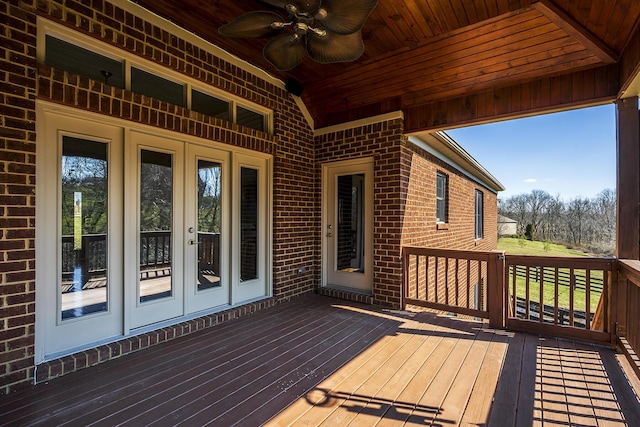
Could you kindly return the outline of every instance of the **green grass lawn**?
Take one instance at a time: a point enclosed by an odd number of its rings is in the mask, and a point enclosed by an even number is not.
[[[525,241],[523,247],[520,240],[516,238],[501,238],[498,242],[498,249],[505,251],[507,255],[571,256],[590,256],[581,251],[567,248],[566,246],[535,241]],[[554,269],[547,268],[545,274],[542,299],[544,304],[551,306],[555,305],[556,292],[553,284],[554,276]],[[557,294],[558,303],[559,307],[568,309],[570,304],[570,286],[559,284]],[[535,274],[532,270],[529,281],[529,301],[540,302],[540,281],[535,279]],[[586,292],[582,289],[574,289],[574,310],[585,311]],[[516,293],[518,297],[526,298],[526,277],[516,276]],[[601,293],[599,288],[592,288],[590,295],[590,312],[595,312]],[[592,271],[591,275],[592,279],[602,279],[602,271]],[[582,270],[575,270],[573,274],[584,279],[586,272]],[[512,276],[509,275],[509,289],[512,294]],[[569,269],[560,269],[560,271],[568,273]]]
[[[541,241],[534,241],[524,240],[524,246],[522,246],[519,238],[500,238],[498,241],[498,250],[504,251],[508,254],[521,255],[559,256],[587,256],[589,255],[580,250],[570,249],[565,246],[551,243],[548,244],[548,250],[545,250],[545,243]]]

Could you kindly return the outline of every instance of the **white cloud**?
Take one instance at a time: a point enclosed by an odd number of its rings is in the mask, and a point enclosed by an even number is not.
[[[533,183],[537,182],[537,179],[533,178],[530,178],[523,180],[523,182],[528,183]]]

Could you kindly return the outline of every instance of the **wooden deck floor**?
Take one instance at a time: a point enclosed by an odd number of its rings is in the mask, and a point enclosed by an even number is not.
[[[392,312],[318,296],[309,296],[270,308],[252,316],[236,320],[0,398],[0,425],[45,425],[49,426],[130,425],[246,426],[327,425],[379,426],[396,425],[466,425],[525,426],[534,425],[583,426],[619,425],[640,426],[639,381],[626,375],[626,361],[609,349],[570,342],[488,329],[485,324],[422,312]]]

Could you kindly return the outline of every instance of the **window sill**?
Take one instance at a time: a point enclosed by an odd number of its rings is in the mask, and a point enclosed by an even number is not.
[[[449,228],[449,224],[447,223],[436,223],[436,229],[439,230],[448,230]]]

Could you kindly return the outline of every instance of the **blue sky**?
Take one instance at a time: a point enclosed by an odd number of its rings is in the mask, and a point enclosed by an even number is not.
[[[447,133],[507,188],[498,194],[502,200],[517,194],[528,193],[535,189],[545,191],[566,201],[578,197],[593,197],[605,188],[616,189],[616,138],[615,105],[600,106],[464,128],[448,130]]]

